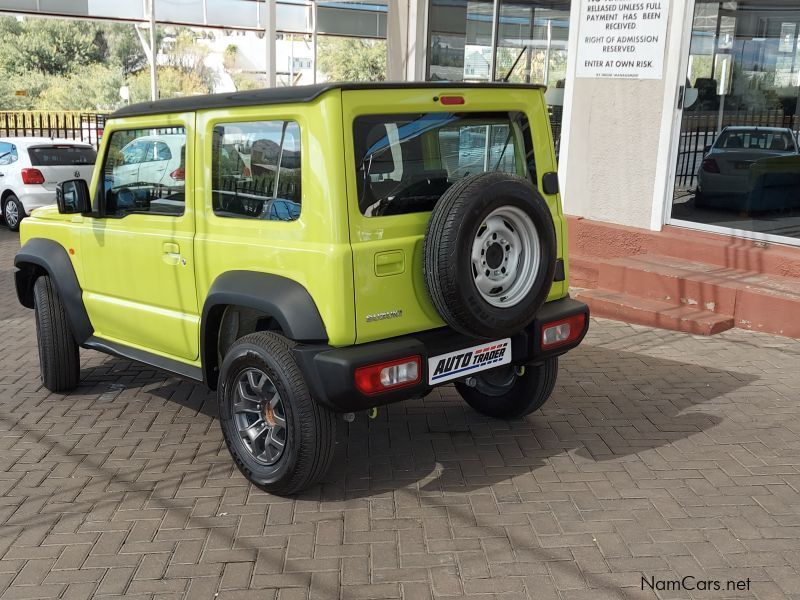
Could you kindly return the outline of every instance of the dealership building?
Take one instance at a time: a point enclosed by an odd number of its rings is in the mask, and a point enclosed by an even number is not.
[[[127,0],[0,0],[0,12],[187,25],[254,33],[264,38],[264,75],[271,84],[289,83],[275,47],[290,36],[303,36],[311,45],[310,64],[315,64],[319,36],[371,38],[387,41],[387,79],[415,81],[509,81],[545,84],[559,160],[559,174],[564,211],[570,215],[572,282],[597,314],[697,333],[711,333],[735,326],[800,337],[800,324],[789,317],[800,308],[800,7],[797,0],[391,0],[387,1]]]

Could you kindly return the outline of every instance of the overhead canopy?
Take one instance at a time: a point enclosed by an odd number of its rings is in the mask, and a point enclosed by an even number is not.
[[[266,4],[264,0],[155,0],[155,18],[158,23],[213,28],[237,29],[263,31],[266,25]],[[0,0],[0,12],[70,18],[109,19],[123,21],[145,21],[149,19],[144,0],[24,0]],[[387,0],[352,1],[348,0],[318,1],[317,32],[323,34],[382,38],[386,37]],[[276,5],[276,31],[291,33],[311,33],[313,27],[312,2],[308,0],[277,0]]]

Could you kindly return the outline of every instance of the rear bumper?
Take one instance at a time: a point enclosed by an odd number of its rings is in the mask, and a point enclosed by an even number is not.
[[[338,412],[353,412],[425,395],[434,387],[428,384],[428,358],[485,342],[462,335],[448,328],[443,328],[415,334],[338,349],[327,345],[296,345],[294,354],[312,394],[317,401]],[[563,354],[581,343],[589,327],[589,308],[584,304],[568,297],[544,305],[531,325],[511,338],[512,364],[519,365],[534,363]],[[420,383],[392,391],[373,395],[362,394],[354,385],[355,370],[360,367],[399,359],[417,354],[422,359]],[[542,326],[579,314],[586,314],[585,325],[579,337],[568,344],[545,350],[541,348]]]

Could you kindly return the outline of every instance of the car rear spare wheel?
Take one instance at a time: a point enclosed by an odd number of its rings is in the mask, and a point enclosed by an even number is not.
[[[537,189],[524,178],[512,174],[489,172],[465,178],[448,189],[435,206],[427,228],[424,250],[424,274],[426,286],[433,303],[443,320],[454,329],[466,335],[487,338],[505,337],[518,332],[530,323],[547,298],[554,275],[556,258],[556,236],[552,217],[547,204]]]
[[[316,483],[328,470],[335,448],[335,423],[333,413],[313,400],[291,352],[291,342],[282,336],[269,332],[259,332],[242,337],[233,344],[225,355],[221,369],[218,396],[221,427],[226,444],[238,468],[250,481],[266,491],[280,495],[294,494]]]

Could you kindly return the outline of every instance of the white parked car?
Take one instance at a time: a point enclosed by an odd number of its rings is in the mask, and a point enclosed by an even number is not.
[[[46,138],[11,138],[0,138],[0,202],[2,202],[2,214],[9,229],[14,231],[18,230],[20,221],[35,208],[56,203],[56,185],[62,181],[76,178],[90,181],[97,154],[91,145],[77,141]]]
[[[113,185],[117,187],[124,185],[132,186],[143,183],[150,185],[161,185],[170,186],[183,181],[185,176],[184,157],[184,148],[185,138],[183,134],[166,134],[138,137],[122,148],[119,162],[113,169]]]

